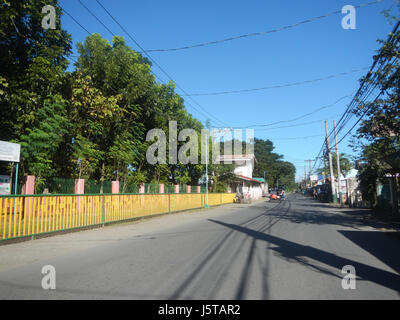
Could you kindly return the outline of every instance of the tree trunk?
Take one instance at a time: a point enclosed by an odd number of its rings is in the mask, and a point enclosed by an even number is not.
[[[101,182],[100,193],[103,194],[103,189],[104,179],[105,165],[104,160],[102,164],[101,175],[101,180],[100,178]]]

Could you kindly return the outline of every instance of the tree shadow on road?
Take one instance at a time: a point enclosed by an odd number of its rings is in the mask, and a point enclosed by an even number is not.
[[[268,234],[250,229],[246,227],[222,222],[217,220],[209,219],[209,221],[213,222],[239,232],[246,234],[254,239],[267,242],[277,246],[269,248],[286,258],[294,260],[309,267],[312,266],[322,272],[331,275],[331,273],[316,265],[312,265],[307,259],[308,258],[320,262],[341,271],[344,265],[351,265],[355,267],[358,278],[359,277],[363,280],[370,281],[390,289],[400,292],[400,275],[373,267],[350,259],[343,258],[334,254],[310,246],[306,246]],[[398,270],[399,264],[392,269]],[[302,261],[307,261],[306,264]],[[397,252],[393,250],[392,253]],[[348,233],[347,236],[351,237]]]
[[[235,299],[244,299],[247,291],[248,280],[250,276],[250,270],[253,263],[258,263],[260,269],[262,269],[265,276],[262,279],[261,288],[262,299],[268,299],[268,285],[266,277],[268,273],[268,258],[265,260],[255,248],[255,239],[253,239],[249,245],[249,250],[244,261],[240,260],[244,257],[239,254],[243,252],[244,244],[243,239],[237,239],[239,234],[232,229],[228,230],[228,232],[216,242],[211,245],[205,257],[201,259],[197,265],[169,298],[173,300],[187,296],[195,295],[195,292],[191,294],[188,288],[194,284],[204,282],[211,272],[207,271],[216,268],[221,268],[221,274],[228,274],[233,264],[243,262],[243,266],[240,275],[237,279],[238,285],[233,297]],[[285,214],[290,210],[291,206],[290,202],[282,202],[267,208],[263,207],[259,207],[262,213],[245,221],[237,226],[251,226],[262,232],[266,232],[281,219],[272,217],[268,213],[278,210],[281,214]],[[214,285],[210,290],[210,295],[207,299],[213,299],[223,284],[223,279],[218,277],[213,279]],[[227,251],[233,253],[229,259],[226,255]],[[225,259],[223,264],[220,259]]]

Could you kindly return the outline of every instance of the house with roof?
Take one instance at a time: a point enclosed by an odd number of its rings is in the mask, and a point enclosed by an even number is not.
[[[236,192],[240,196],[246,199],[255,200],[261,199],[263,195],[263,190],[265,189],[265,185],[264,181],[261,181],[262,178],[253,178],[253,172],[256,161],[254,154],[243,154],[239,155],[219,155],[216,160],[221,163],[234,164],[235,166],[234,173],[236,176],[236,180],[229,185],[228,190],[230,192]]]

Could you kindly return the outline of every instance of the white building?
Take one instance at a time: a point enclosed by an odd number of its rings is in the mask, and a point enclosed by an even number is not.
[[[229,188],[231,192],[235,192],[244,198],[252,200],[256,200],[260,199],[263,195],[262,182],[253,178],[253,173],[254,167],[256,160],[254,154],[245,154],[243,155],[222,155],[218,156],[217,160],[221,163],[225,163],[234,164],[235,166],[234,172],[237,177],[237,179],[234,183],[230,184]]]

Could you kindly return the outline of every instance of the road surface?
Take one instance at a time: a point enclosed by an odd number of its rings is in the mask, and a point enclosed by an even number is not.
[[[286,201],[274,203],[263,201],[251,204],[232,204],[216,208],[167,215],[135,223],[129,223],[98,229],[54,236],[37,240],[0,246],[0,299],[399,299],[400,283],[400,238],[397,233],[388,231],[364,221],[364,213],[357,210],[334,208],[298,194],[291,194]],[[46,265],[53,265],[56,271],[56,290],[46,290],[42,289],[42,268]],[[356,289],[342,289],[342,268],[347,265],[354,266],[356,273]]]

